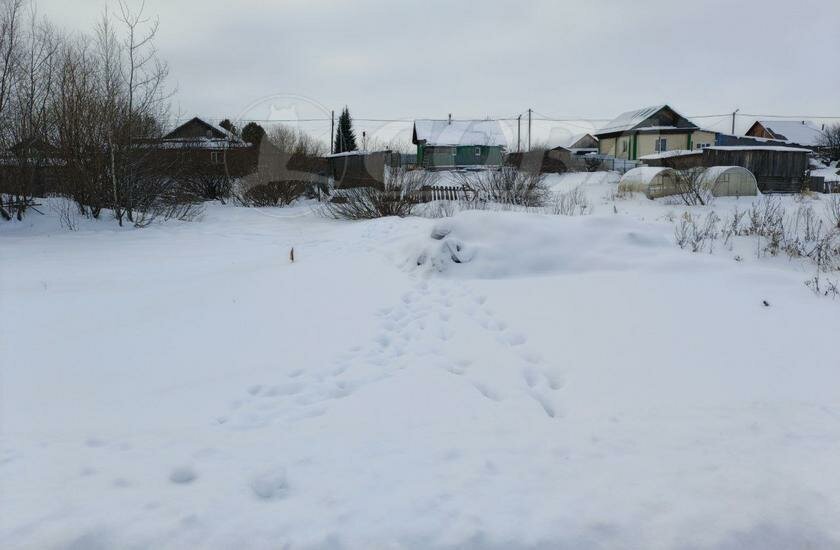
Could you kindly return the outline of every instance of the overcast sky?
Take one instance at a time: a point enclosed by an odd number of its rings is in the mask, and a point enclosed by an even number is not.
[[[416,117],[445,118],[449,112],[456,118],[512,117],[531,108],[545,118],[611,118],[626,110],[667,102],[686,115],[729,113],[739,107],[745,114],[840,115],[840,0],[682,0],[500,1],[467,2],[429,1],[404,3],[373,0],[147,0],[147,12],[160,17],[159,52],[171,65],[172,85],[177,86],[172,111],[182,116],[309,119],[322,117],[321,109],[339,109],[347,103],[356,118],[409,119]],[[39,11],[67,30],[90,30],[107,0],[38,0]],[[726,119],[703,119],[715,129],[728,130]],[[323,123],[301,121],[316,133],[325,131]],[[371,129],[384,123],[361,121],[356,126]],[[739,130],[752,121],[739,117]]]

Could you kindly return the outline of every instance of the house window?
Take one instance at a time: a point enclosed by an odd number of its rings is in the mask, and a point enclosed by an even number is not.
[[[476,157],[480,157],[481,155],[481,147],[475,147],[475,155]]]
[[[709,143],[697,143],[696,145],[696,149],[703,149],[708,148],[712,145]]]
[[[656,139],[655,150],[657,152],[663,152],[667,151],[667,139],[665,138],[658,138]]]
[[[216,151],[212,151],[211,154],[211,164],[222,164],[222,156],[220,152]]]

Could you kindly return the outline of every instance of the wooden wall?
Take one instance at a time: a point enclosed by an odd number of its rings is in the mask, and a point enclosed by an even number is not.
[[[801,191],[805,177],[806,172],[809,168],[808,153],[792,150],[788,151],[765,149],[738,149],[732,150],[711,148],[704,150],[703,159],[704,166],[741,166],[751,171],[755,176],[760,190],[764,193],[792,193]]]

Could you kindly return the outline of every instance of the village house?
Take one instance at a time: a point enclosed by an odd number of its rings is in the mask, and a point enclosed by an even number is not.
[[[715,132],[700,129],[697,125],[667,105],[660,105],[623,113],[599,130],[595,135],[598,140],[599,153],[625,160],[636,160],[643,156],[667,151],[701,149],[715,145]]]
[[[488,120],[454,120],[450,117],[445,120],[415,120],[412,141],[417,147],[417,165],[430,169],[451,169],[496,166],[502,165],[504,152],[507,145],[507,139],[498,121]]]
[[[821,144],[824,132],[811,121],[781,120],[768,121],[764,120],[757,120],[746,132],[746,136],[782,141],[788,144],[814,149],[818,148]]]
[[[234,177],[243,176],[253,171],[256,160],[256,150],[238,136],[222,127],[207,122],[195,116],[152,143],[162,167],[177,167],[180,175],[213,174],[225,175]]]

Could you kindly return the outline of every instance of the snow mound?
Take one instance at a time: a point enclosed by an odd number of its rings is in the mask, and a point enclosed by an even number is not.
[[[284,497],[288,490],[288,486],[285,469],[283,468],[277,468],[265,472],[255,477],[251,483],[251,489],[258,498],[265,500],[276,500]]]
[[[438,222],[432,229],[420,252],[413,257],[417,268],[433,273],[470,278],[496,279],[594,271],[612,271],[629,269],[662,253],[667,253],[673,246],[661,233],[628,220],[609,217],[569,217],[507,212],[468,211]]]
[[[195,470],[189,466],[178,466],[173,469],[169,477],[170,481],[177,484],[188,484],[194,481],[197,477]]]

